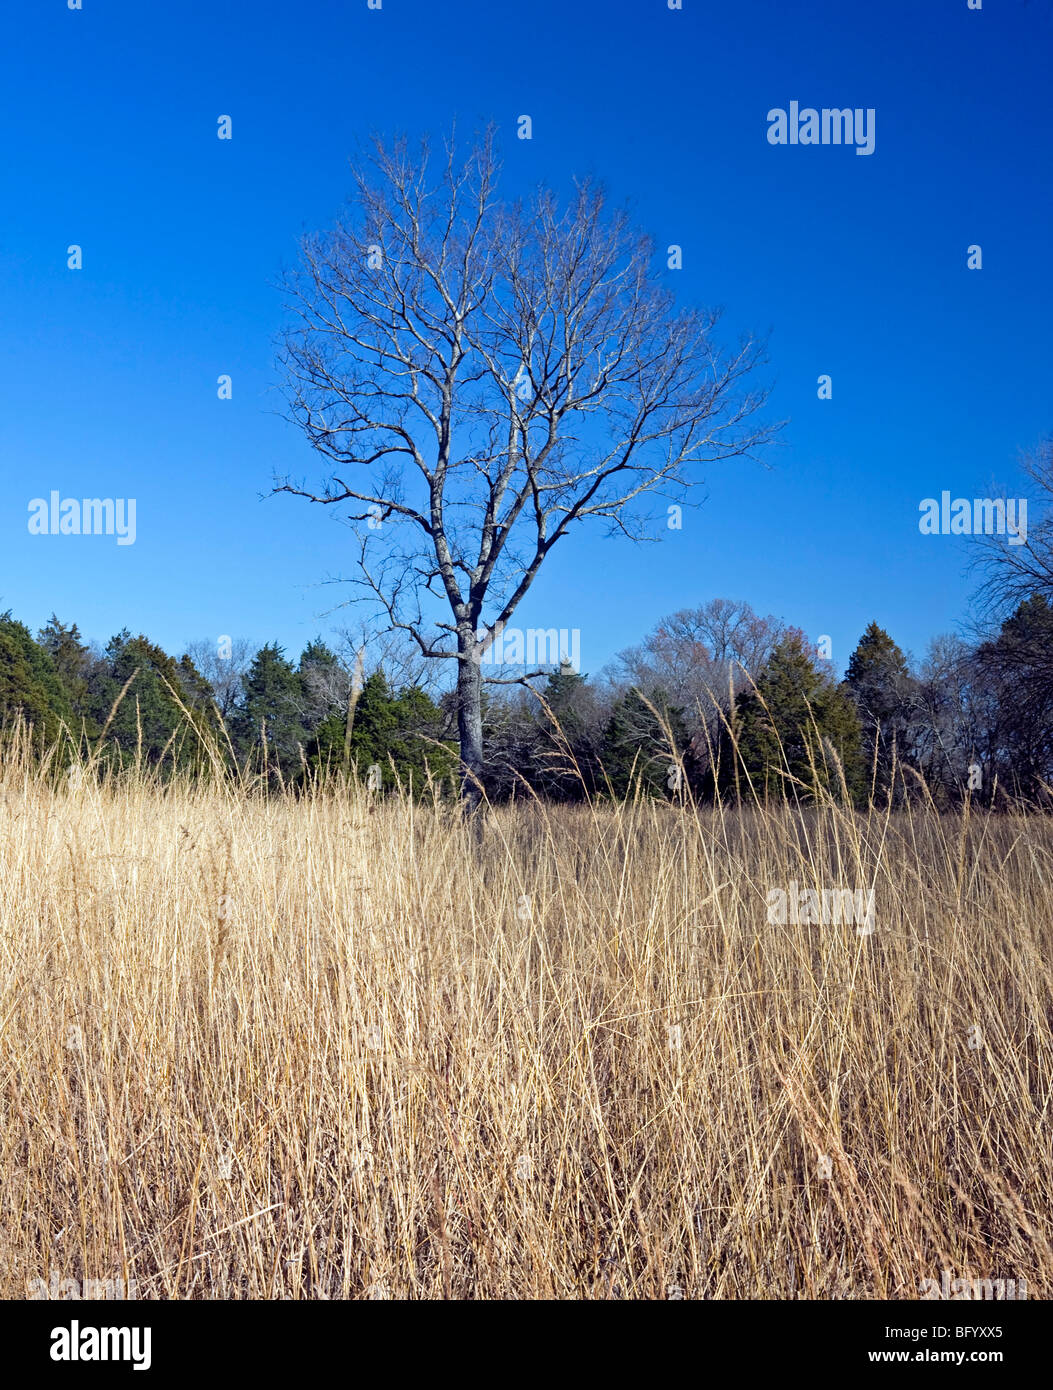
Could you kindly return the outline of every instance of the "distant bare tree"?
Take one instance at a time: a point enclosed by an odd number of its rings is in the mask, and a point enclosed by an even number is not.
[[[1025,535],[983,535],[976,538],[977,553],[974,563],[985,575],[978,597],[981,607],[988,619],[1005,617],[1015,606],[1037,594],[1053,602],[1053,435],[1023,458],[1022,471],[1036,485],[1038,496],[1028,499],[1031,504],[1038,503],[1039,509],[1037,515],[1029,505],[1029,521]]]
[[[717,598],[693,609],[683,609],[663,619],[641,644],[620,653],[611,671],[616,680],[626,681],[645,691],[659,686],[688,714],[728,706],[729,688],[736,693],[748,680],[747,672],[756,680],[784,631],[784,625],[772,616],[760,617],[746,602]]]
[[[359,529],[358,580],[390,629],[407,632],[425,657],[456,662],[457,714],[465,800],[478,800],[483,769],[480,659],[520,604],[548,555],[576,524],[595,520],[632,539],[648,534],[641,501],[649,494],[678,497],[706,462],[753,453],[775,428],[754,422],[766,393],[749,385],[761,348],[749,337],[727,354],[716,344],[718,313],[676,309],[654,268],[654,249],[621,212],[608,212],[601,190],[581,183],[564,209],[551,191],[539,189],[527,205],[502,203],[496,194],[499,169],[491,128],[462,161],[449,140],[436,168],[426,140],[414,155],[404,140],[376,143],[370,163],[355,170],[356,196],[349,216],[330,231],[303,239],[300,266],[286,280],[292,317],[282,355],[291,417],[332,467],[320,491],[280,477],[274,488],[325,505],[352,504],[347,516]]]
[[[920,768],[929,787],[952,801],[960,797],[966,784],[970,765],[976,762],[989,769],[995,762],[997,712],[987,683],[979,678],[974,649],[957,634],[945,634],[932,639],[917,674],[917,703],[912,710],[912,730],[908,745],[908,760]]]
[[[254,648],[248,640],[239,638],[231,640],[230,655],[222,655],[218,643],[213,640],[203,639],[189,643],[184,653],[191,658],[200,674],[207,680],[213,691],[216,703],[225,722],[229,720],[242,693],[242,677],[250,668],[254,654]]]
[[[361,651],[365,671],[382,671],[392,689],[396,690],[407,687],[418,687],[437,699],[445,689],[439,678],[439,663],[427,659],[407,633],[398,630],[377,634],[367,621],[340,630],[340,657],[346,667],[352,671]]]

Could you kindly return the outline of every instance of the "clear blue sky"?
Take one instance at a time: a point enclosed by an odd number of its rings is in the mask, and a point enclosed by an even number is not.
[[[445,132],[451,121],[502,126],[508,190],[596,173],[661,245],[682,244],[685,268],[669,277],[684,300],[725,306],[727,325],[770,334],[771,414],[790,419],[769,471],[736,461],[708,473],[706,505],[657,546],[579,536],[553,555],[519,621],[581,628],[583,669],[593,671],[671,610],[728,595],[831,639],[839,667],[872,617],[914,652],[965,617],[971,587],[963,539],[919,535],[918,502],[929,495],[988,495],[992,479],[1018,494],[1017,455],[1053,428],[1051,198],[1053,6],[1048,0],[923,0],[868,3],[686,0],[678,13],[661,0],[385,0],[379,13],[360,0],[82,0],[31,0],[3,8],[0,169],[0,603],[36,630],[53,610],[100,641],[126,625],[177,652],[187,640],[228,634],[282,642],[295,656],[310,636],[344,624],[349,614],[324,615],[342,595],[321,581],[351,569],[350,534],[325,510],[286,496],[260,500],[276,471],[320,478],[320,462],[282,419],[273,356],[283,310],[274,284],[302,232],[329,225],[348,195],[347,159],[372,129]],[[63,495],[137,498],[137,543],[29,535],[28,500],[55,489]],[[804,106],[876,108],[876,151],[768,144],[766,113],[793,100]],[[515,140],[516,117],[533,116],[533,142]],[[66,269],[69,244],[83,245],[84,270]],[[219,374],[233,376],[234,400],[217,400]],[[983,246],[983,270],[966,269],[968,245]],[[233,117],[233,141],[216,140],[219,115]],[[833,400],[817,400],[819,374],[832,375]]]

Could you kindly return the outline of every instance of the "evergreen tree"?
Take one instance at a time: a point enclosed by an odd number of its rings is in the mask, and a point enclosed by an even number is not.
[[[6,721],[19,715],[33,727],[37,740],[44,746],[53,743],[59,735],[61,722],[71,723],[72,715],[69,700],[56,671],[50,654],[35,642],[25,625],[14,619],[9,611],[0,616],[0,715]]]
[[[298,672],[300,678],[302,721],[308,733],[315,731],[322,722],[331,716],[340,715],[346,717],[347,702],[351,680],[338,658],[321,639],[313,639],[305,648],[300,658]]]
[[[854,702],[860,718],[862,738],[862,752],[867,782],[879,800],[890,794],[894,761],[911,761],[911,724],[917,700],[916,683],[910,673],[904,654],[886,631],[871,621],[850,659],[843,684]]]
[[[603,724],[598,721],[595,697],[587,676],[574,671],[568,662],[548,676],[536,718],[537,733],[533,743],[531,767],[527,775],[538,794],[556,799],[576,801],[595,794],[603,785],[600,770],[602,751]]]
[[[1031,798],[1053,783],[1053,606],[1043,594],[1036,594],[1020,604],[1004,622],[996,639],[980,645],[973,662],[977,678],[982,681],[996,713],[988,722],[996,725],[994,766],[987,769],[989,783],[996,772],[1002,785]]]
[[[76,623],[66,626],[53,613],[48,623],[38,634],[37,642],[49,655],[69,701],[75,726],[83,726],[89,719],[89,679],[94,663],[90,648],[83,641]],[[99,731],[88,725],[89,736]]]
[[[760,798],[787,796],[806,799],[816,793],[816,783],[837,798],[841,779],[823,749],[823,739],[829,741],[841,763],[851,799],[862,799],[864,787],[860,724],[851,698],[829,675],[817,668],[814,656],[802,633],[793,629],[780,640],[757,681],[757,688],[743,691],[736,698],[729,731],[723,733],[717,771],[718,784],[724,793],[736,789],[748,797],[750,785]]]
[[[418,793],[427,789],[429,774],[433,780],[445,781],[451,791],[456,782],[457,756],[451,744],[440,742],[444,726],[441,712],[424,690],[412,685],[393,693],[383,672],[375,671],[365,680],[355,708],[351,740],[351,759],[362,781],[368,781],[371,768],[379,768],[381,786],[391,788],[396,782]],[[308,761],[314,769],[335,771],[343,766],[347,714],[338,709],[320,723],[308,745]]]
[[[640,790],[651,796],[668,798],[674,795],[683,777],[683,761],[689,745],[689,737],[681,709],[671,705],[665,692],[660,689],[651,690],[646,697],[633,686],[616,702],[605,730],[600,755],[603,772],[615,796],[623,798]]]
[[[292,778],[302,766],[302,754],[308,736],[302,721],[302,687],[299,675],[277,643],[269,643],[258,651],[247,674],[243,678],[243,698],[233,722],[236,745],[241,757],[261,758],[266,748],[266,776],[276,781]]]
[[[142,634],[133,638],[126,628],[106,645],[104,660],[93,668],[88,677],[87,711],[95,727],[106,732],[104,758],[126,767],[141,757],[145,764],[155,766],[163,761],[168,769],[204,766],[204,756],[198,732],[202,724],[188,722],[187,714],[200,699],[204,682],[188,659],[182,668],[172,657]]]
[[[212,726],[216,724],[214,709],[214,692],[209,682],[197,668],[191,656],[184,653],[176,664],[176,673],[179,687],[185,695],[190,708],[202,716],[202,722]]]

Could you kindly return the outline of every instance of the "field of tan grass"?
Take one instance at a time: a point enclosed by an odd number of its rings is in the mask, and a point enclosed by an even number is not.
[[[37,1281],[121,1280],[138,1298],[917,1298],[922,1279],[961,1275],[1026,1280],[1029,1298],[1052,1292],[1053,822],[1044,818],[939,816],[931,808],[865,817],[833,807],[737,811],[656,805],[495,809],[474,829],[451,811],[347,790],[299,800],[141,781],[55,785],[13,760],[0,785],[0,1297],[24,1299]],[[790,886],[874,888],[874,928],[768,922],[767,893]]]

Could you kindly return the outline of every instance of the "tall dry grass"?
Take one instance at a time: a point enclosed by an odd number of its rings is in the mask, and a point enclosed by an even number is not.
[[[930,808],[866,817],[839,809],[698,810],[660,805],[497,809],[475,830],[448,809],[331,790],[298,800],[141,778],[62,785],[11,753],[0,786],[0,1296],[24,1298],[33,1279],[123,1280],[150,1298],[691,1298],[915,1298],[924,1277],[1024,1278],[1032,1298],[1051,1292],[1053,824],[1043,818],[940,816]],[[767,922],[766,893],[789,884],[875,888],[875,931]]]

